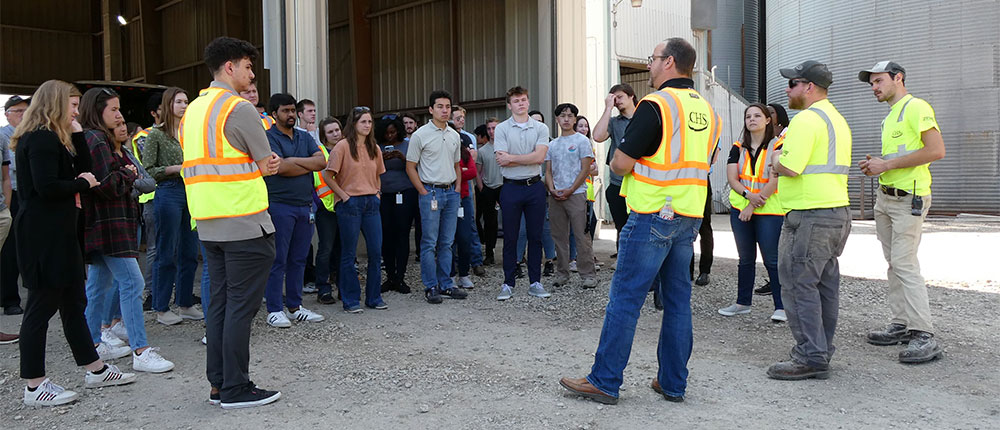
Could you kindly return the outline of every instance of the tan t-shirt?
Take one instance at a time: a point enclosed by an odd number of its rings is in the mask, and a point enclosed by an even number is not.
[[[377,195],[381,189],[380,175],[386,171],[380,148],[376,147],[377,153],[375,159],[370,159],[365,148],[360,143],[357,149],[358,159],[354,160],[351,156],[349,144],[345,138],[336,144],[330,154],[326,170],[332,171],[339,186],[350,196]],[[335,196],[335,201],[341,200]]]

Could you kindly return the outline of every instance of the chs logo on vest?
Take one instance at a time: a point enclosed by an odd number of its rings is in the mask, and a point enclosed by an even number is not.
[[[709,124],[708,116],[704,113],[700,112],[690,112],[688,120],[688,128],[693,131],[698,132],[706,130],[708,128]]]
[[[893,131],[891,135],[892,138],[898,138],[902,136],[903,135],[902,131],[896,130],[897,131]]]

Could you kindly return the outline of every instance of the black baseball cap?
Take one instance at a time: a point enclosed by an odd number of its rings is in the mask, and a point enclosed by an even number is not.
[[[790,69],[780,69],[780,75],[788,79],[805,79],[825,89],[829,88],[833,81],[833,77],[826,65],[812,60],[808,60]]]
[[[894,74],[899,73],[905,73],[905,69],[897,63],[890,61],[882,61],[875,64],[871,69],[860,71],[858,75],[859,80],[867,84],[869,83],[870,75],[874,73],[890,73]]]
[[[7,100],[4,106],[5,110],[9,109],[14,106],[21,103],[25,103],[30,104],[30,98],[23,98],[17,95],[14,95]]]

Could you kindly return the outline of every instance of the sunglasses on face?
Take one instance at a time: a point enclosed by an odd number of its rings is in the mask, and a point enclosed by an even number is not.
[[[788,88],[792,88],[796,87],[799,83],[809,83],[809,81],[808,80],[796,79],[790,79],[788,83]]]

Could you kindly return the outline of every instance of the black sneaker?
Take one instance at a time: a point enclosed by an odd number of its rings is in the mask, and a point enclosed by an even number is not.
[[[754,290],[754,294],[759,295],[771,295],[772,291],[771,286],[769,281],[767,281],[758,288]]]
[[[19,315],[23,314],[23,309],[17,304],[16,304],[4,307],[4,314],[7,315]]]
[[[281,393],[277,391],[273,391],[265,390],[255,386],[252,382],[248,382],[243,391],[231,398],[221,401],[221,408],[226,409],[246,408],[265,405],[273,402],[277,400],[281,397]]]
[[[708,273],[701,273],[695,281],[695,285],[702,286],[708,285],[710,282],[710,278]]]
[[[152,299],[151,294],[147,295],[142,305],[143,311],[151,311],[152,309]]]
[[[386,281],[382,283],[381,288],[381,293],[385,293],[389,291],[393,291],[397,289],[397,286],[395,281],[390,279],[387,279]]]
[[[899,343],[909,343],[911,335],[906,326],[898,323],[892,323],[881,329],[872,331],[868,333],[866,341],[871,345],[886,346],[895,345]]]
[[[484,268],[483,268],[481,264],[480,266],[476,266],[472,268],[475,275],[480,277],[484,277],[486,273]]]
[[[554,264],[552,260],[550,260],[544,263],[543,276],[546,277],[552,276],[554,272]]]
[[[657,289],[653,291],[654,297],[654,307],[659,311],[663,311],[664,309],[663,303],[659,293]]]
[[[201,298],[198,296],[192,296],[192,303],[195,304],[201,304]]]
[[[523,267],[521,263],[518,263],[515,269],[514,275],[516,280],[517,279],[521,279],[525,276]]]
[[[483,265],[487,266],[491,266],[495,264],[495,259],[493,255],[488,255],[484,258]]]
[[[396,291],[400,293],[401,294],[410,294],[411,292],[411,287],[404,281],[406,280],[401,280],[396,283]]]
[[[219,392],[213,393],[210,392],[209,403],[211,405],[216,406],[220,404],[221,402],[221,395]]]
[[[466,291],[461,288],[452,287],[441,292],[440,294],[448,297],[452,299],[466,299],[467,295],[468,295]]]
[[[332,293],[326,293],[318,295],[317,299],[318,303],[323,304],[333,304],[337,303],[337,301],[335,297],[334,297]]]
[[[439,290],[437,287],[433,287],[425,291],[425,298],[428,303],[433,304],[439,304],[443,302],[443,300]]]

